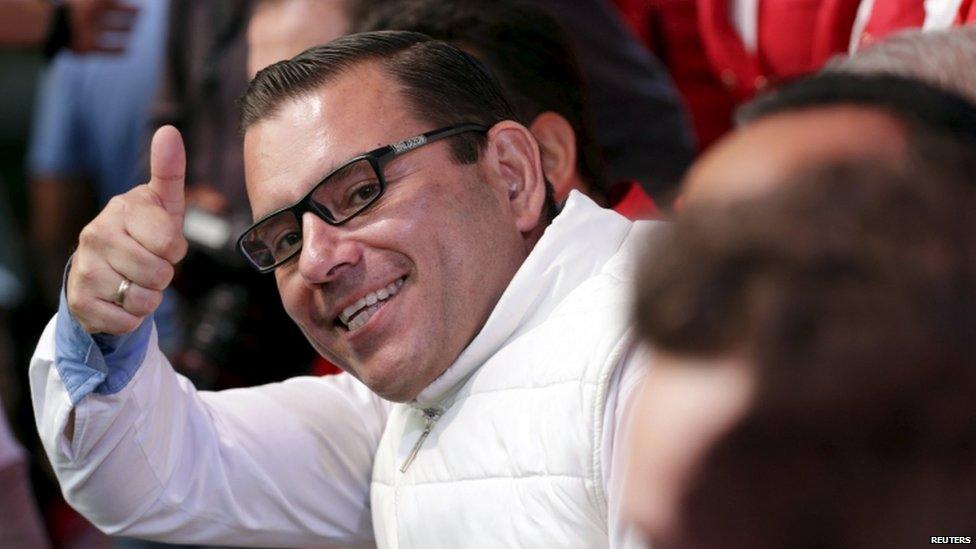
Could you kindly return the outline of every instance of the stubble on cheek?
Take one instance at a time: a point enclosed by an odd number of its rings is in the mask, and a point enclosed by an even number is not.
[[[338,356],[326,346],[326,342],[322,340],[322,332],[327,329],[324,318],[319,312],[324,311],[323,297],[314,292],[309,292],[304,286],[294,265],[286,265],[278,268],[282,271],[275,273],[279,297],[286,313],[294,324],[298,327],[315,351],[344,370],[349,371]]]

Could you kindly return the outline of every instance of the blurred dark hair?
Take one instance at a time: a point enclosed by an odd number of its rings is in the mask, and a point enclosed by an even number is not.
[[[976,105],[961,96],[915,79],[891,75],[870,75],[835,73],[825,73],[796,81],[762,95],[739,109],[736,116],[738,122],[744,124],[778,113],[821,107],[852,105],[877,108],[889,114],[903,123],[908,131],[909,146],[917,133],[940,133],[976,147]]]
[[[576,135],[577,169],[581,177],[594,191],[605,196],[608,190],[601,151],[594,140],[587,110],[586,87],[572,47],[559,23],[545,11],[523,2],[508,0],[483,1],[476,0],[360,0],[354,4],[353,32],[384,30],[405,30],[421,32],[437,39],[450,42],[471,53],[484,62],[498,80],[519,116],[528,123],[544,111],[553,111],[564,117],[572,127]]]
[[[951,140],[932,138],[932,153],[900,162],[854,160],[799,174],[767,196],[723,206],[713,205],[687,210],[643,262],[639,278],[636,314],[639,335],[653,346],[677,355],[744,356],[755,368],[756,394],[743,419],[712,447],[686,493],[681,514],[681,537],[659,544],[663,547],[914,547],[928,542],[928,536],[969,535],[976,512],[976,237],[976,169],[972,150]]]

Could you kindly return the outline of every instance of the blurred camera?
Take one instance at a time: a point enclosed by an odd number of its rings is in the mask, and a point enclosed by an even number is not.
[[[259,274],[248,265],[236,248],[238,236],[250,225],[250,219],[239,216],[222,216],[197,207],[189,206],[185,215],[184,232],[190,246],[174,284],[181,298],[180,311],[183,343],[175,358],[176,368],[202,389],[218,389],[252,385],[276,381],[309,372],[315,353],[297,327],[284,313],[273,277]]]

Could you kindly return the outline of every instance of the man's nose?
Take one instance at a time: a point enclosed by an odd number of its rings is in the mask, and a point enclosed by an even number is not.
[[[302,247],[299,257],[299,270],[306,284],[312,286],[323,284],[334,280],[342,275],[344,271],[356,265],[362,258],[362,246],[350,237],[351,228],[331,226],[311,212],[303,214],[302,225]]]

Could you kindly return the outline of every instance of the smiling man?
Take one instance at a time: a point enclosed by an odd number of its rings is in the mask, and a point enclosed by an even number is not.
[[[346,68],[341,76],[327,84],[330,92],[281,101],[284,88],[258,79],[244,103],[245,149],[249,193],[255,214],[261,219],[241,240],[246,256],[262,270],[274,265],[283,305],[320,353],[340,365],[382,397],[396,401],[410,401],[448,366],[478,331],[543,228],[544,184],[535,143],[522,125],[506,120],[505,112],[451,113],[449,117],[480,122],[450,124],[433,116],[423,121],[404,108],[396,80],[372,62]],[[451,140],[475,148],[474,138],[489,138],[497,147],[485,152],[490,164],[452,163]],[[335,62],[327,55],[306,57],[322,67]],[[297,86],[321,87],[310,71]],[[356,98],[340,105],[334,97]],[[288,209],[267,215],[285,204],[293,204]]]
[[[105,531],[174,542],[270,545],[377,543],[381,547],[625,547],[629,542],[617,512],[622,470],[615,442],[642,372],[627,334],[632,253],[647,231],[575,193],[557,216],[542,168],[538,143],[516,117],[497,86],[472,57],[447,44],[410,32],[377,32],[346,37],[260,71],[242,100],[247,185],[255,222],[240,238],[241,253],[260,271],[274,273],[285,309],[319,352],[344,368],[347,374],[216,393],[199,392],[173,371],[157,349],[149,316],[186,248],[182,235],[184,153],[177,132],[165,127],[154,136],[150,182],[116,199],[84,230],[68,274],[61,309],[42,336],[30,370],[39,431],[69,502]]]

